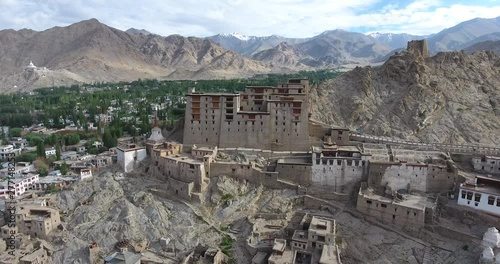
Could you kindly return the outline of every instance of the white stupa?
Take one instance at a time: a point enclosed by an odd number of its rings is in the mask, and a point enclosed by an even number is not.
[[[489,262],[493,263],[494,259],[494,253],[492,248],[490,247],[485,247],[481,255],[481,259],[482,261],[487,263]]]
[[[165,141],[165,139],[162,134],[161,130],[158,126],[157,113],[155,112],[154,126],[151,131],[151,135],[148,139],[149,142],[160,143],[164,141]]]
[[[498,230],[494,227],[490,227],[485,233],[482,240],[481,245],[486,247],[495,248],[500,247],[500,234]]]
[[[26,68],[32,70],[35,70],[37,68],[32,62],[31,60],[29,64]]]

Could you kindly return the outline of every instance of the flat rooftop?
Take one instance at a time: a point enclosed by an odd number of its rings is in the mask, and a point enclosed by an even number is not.
[[[161,156],[161,158],[164,158],[177,161],[180,162],[182,162],[194,164],[199,164],[203,163],[203,161],[196,159],[195,159],[191,156],[185,155],[176,154],[172,155],[166,156]]]
[[[313,216],[311,222],[309,229],[309,230],[313,230],[318,233],[328,234],[329,233],[334,233],[335,231],[334,224],[334,220],[321,217]]]
[[[436,205],[434,201],[427,197],[422,196],[413,194],[401,194],[403,198],[402,200],[385,197],[377,193],[378,192],[371,187],[369,187],[366,189],[361,191],[361,193],[365,198],[391,204],[399,205],[404,207],[411,208],[419,210],[423,210],[427,207],[434,208]]]

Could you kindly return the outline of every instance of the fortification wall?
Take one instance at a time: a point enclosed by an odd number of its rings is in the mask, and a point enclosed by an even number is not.
[[[312,182],[315,184],[327,185],[331,187],[334,192],[344,193],[346,186],[358,183],[363,177],[367,168],[367,161],[357,160],[335,159],[322,159],[318,160],[313,160],[312,173]]]
[[[282,164],[278,163],[275,171],[278,172],[278,179],[287,181],[302,185],[303,186],[309,186],[311,183],[311,166],[306,164]]]
[[[216,162],[211,164],[210,169],[210,177],[227,176],[257,184],[261,184],[261,174],[259,170],[255,168],[250,164],[241,164],[233,162]]]

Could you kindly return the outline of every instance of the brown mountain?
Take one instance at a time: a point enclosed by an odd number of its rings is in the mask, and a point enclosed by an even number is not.
[[[267,63],[271,67],[282,67],[297,68],[295,67],[308,68],[304,63],[312,59],[312,58],[302,53],[293,46],[288,44],[287,42],[282,42],[273,48],[261,51],[253,55],[252,59],[260,61]]]
[[[131,34],[107,26],[94,19],[73,24],[67,27],[56,27],[40,32],[29,30],[6,30],[0,31],[0,55],[2,59],[0,66],[0,92],[6,92],[20,90],[27,90],[42,86],[67,84],[80,82],[103,81],[132,80],[139,78],[179,78],[183,79],[200,78],[233,77],[240,74],[247,75],[257,72],[269,72],[268,68],[261,62],[256,62],[230,51],[226,50],[219,45],[207,39],[193,38],[187,38],[177,35],[162,37],[157,35]],[[31,60],[38,67],[45,67],[49,70],[27,71],[26,67]]]
[[[487,40],[489,41],[480,42],[473,45],[465,49],[465,51],[471,53],[469,52],[484,51],[491,51],[497,54],[498,55],[500,55],[500,40],[495,41],[491,40]]]
[[[417,47],[390,57],[381,67],[358,67],[336,79],[328,80],[311,91],[312,117],[331,124],[363,129],[364,133],[398,137],[406,139],[453,143],[472,142],[500,144],[500,71],[500,57],[492,52],[477,52],[469,55],[464,52],[441,52],[432,57],[426,57]]]

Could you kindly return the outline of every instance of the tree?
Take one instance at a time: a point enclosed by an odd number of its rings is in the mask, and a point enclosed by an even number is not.
[[[13,128],[11,129],[10,130],[10,136],[13,137],[21,137],[22,132],[22,128]]]
[[[56,160],[60,160],[61,158],[61,148],[60,144],[57,144],[56,147]]]
[[[74,145],[79,143],[80,141],[80,136],[77,134],[71,134],[66,137],[66,145]]]
[[[40,176],[44,176],[48,175],[49,170],[45,160],[46,159],[38,157],[34,162],[34,164],[35,168],[40,175]]]
[[[39,141],[37,144],[37,155],[38,157],[42,157],[44,158],[46,157],[45,148],[43,141]]]
[[[63,162],[63,163],[60,168],[60,171],[62,175],[66,175],[68,173],[69,169],[67,164],[65,163],[67,162]]]

